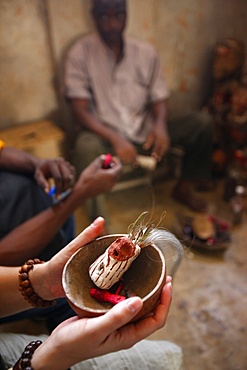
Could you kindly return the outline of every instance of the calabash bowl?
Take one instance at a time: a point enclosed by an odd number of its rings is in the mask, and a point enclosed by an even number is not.
[[[96,288],[89,276],[88,270],[90,265],[104,252],[113,241],[122,236],[128,236],[123,234],[115,234],[102,237],[95,240],[79,249],[67,262],[63,271],[62,282],[66,297],[70,305],[79,316],[85,317],[95,317],[104,314],[112,308],[111,303],[99,302],[89,294],[90,288]],[[163,254],[158,247],[154,245],[143,248],[139,256],[134,261],[128,271],[125,272],[122,279],[125,287],[141,298],[143,302],[143,306],[141,310],[134,319],[135,320],[147,315],[153,310],[159,301],[160,295],[166,279],[166,270],[165,259]]]

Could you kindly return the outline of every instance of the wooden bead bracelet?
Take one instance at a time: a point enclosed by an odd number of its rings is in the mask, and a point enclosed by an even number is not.
[[[56,300],[50,300],[52,301],[45,300],[38,296],[35,292],[33,288],[29,279],[29,271],[33,269],[34,265],[37,264],[44,263],[44,261],[41,261],[37,258],[33,260],[29,260],[23,264],[19,271],[19,290],[24,298],[26,300],[34,307],[38,308],[41,307],[45,308],[53,306],[56,302]]]
[[[42,343],[42,341],[38,340],[34,341],[33,341],[26,346],[21,356],[21,357],[16,363],[13,368],[13,370],[32,370],[31,364],[31,360],[34,352]]]

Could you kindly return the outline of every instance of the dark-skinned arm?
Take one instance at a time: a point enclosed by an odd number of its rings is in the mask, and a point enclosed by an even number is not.
[[[129,141],[120,133],[108,126],[101,122],[94,114],[89,111],[89,104],[88,100],[84,99],[70,99],[70,103],[71,109],[75,117],[81,126],[86,129],[93,132],[104,140],[110,143],[113,148],[115,155],[120,159],[122,163],[131,163],[135,162],[137,153],[135,148],[133,144]]]
[[[1,265],[20,265],[26,260],[37,256],[46,246],[51,240],[71,214],[87,199],[104,192],[110,190],[117,180],[121,170],[121,163],[114,157],[114,166],[108,170],[102,169],[102,159],[98,157],[82,172],[71,193],[68,197],[59,204],[49,208],[15,228],[0,241],[0,257]]]
[[[152,148],[152,155],[158,162],[162,159],[170,148],[170,141],[169,134],[167,128],[167,102],[165,100],[161,101],[152,103],[151,107],[153,120],[153,130],[149,135],[144,145],[144,149],[148,149]]]
[[[0,167],[1,169],[5,169],[11,171],[26,173],[33,174],[35,170],[35,169],[42,160],[24,151],[22,151],[16,148],[12,147],[5,146],[1,151],[0,154]]]
[[[46,192],[48,192],[50,188],[49,179],[53,178],[56,188],[56,194],[58,195],[73,186],[75,178],[75,170],[73,165],[61,157],[57,158],[53,158],[43,159],[37,157],[24,151],[18,149],[14,147],[6,146],[0,151],[0,169],[32,175],[35,179],[41,188]]]

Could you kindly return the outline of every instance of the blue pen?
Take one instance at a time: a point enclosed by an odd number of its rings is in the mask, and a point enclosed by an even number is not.
[[[54,184],[50,189],[49,193],[47,194],[52,197],[54,204],[56,204],[62,201],[63,200],[71,193],[72,189],[70,188],[65,191],[57,196],[56,195],[56,188]]]
[[[56,187],[54,184],[50,189],[48,193],[49,196],[53,197],[55,195],[56,191]]]

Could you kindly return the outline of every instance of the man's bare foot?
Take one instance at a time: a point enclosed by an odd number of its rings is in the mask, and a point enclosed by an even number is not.
[[[178,188],[176,188],[173,190],[172,197],[178,202],[183,204],[192,210],[198,212],[203,212],[207,211],[207,204],[203,199],[193,196],[195,195],[191,192],[193,191],[183,191]]]

